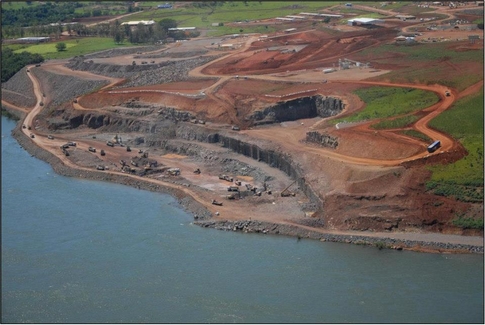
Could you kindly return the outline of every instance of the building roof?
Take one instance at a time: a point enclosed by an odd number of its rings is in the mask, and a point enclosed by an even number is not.
[[[383,21],[384,20],[369,18],[355,18],[347,21],[352,22],[363,24],[369,24],[382,23]]]
[[[140,21],[132,21],[124,22],[120,25],[124,25],[135,26],[141,23],[141,24],[146,25],[150,25],[155,24],[155,21],[153,20],[146,21],[142,20]]]
[[[19,38],[16,40],[21,41],[27,41],[31,42],[40,41],[48,40],[51,38],[49,37],[26,37],[22,38]]]
[[[178,27],[176,28],[170,28],[167,30],[171,31],[175,31],[180,30],[178,31],[190,30],[194,30],[197,28],[195,27]]]
[[[313,13],[301,12],[300,15],[317,16],[322,17],[339,18],[344,17],[341,15],[335,14],[317,13]]]

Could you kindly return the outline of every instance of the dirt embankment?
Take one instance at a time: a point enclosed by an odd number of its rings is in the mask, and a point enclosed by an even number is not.
[[[266,234],[273,234],[293,236],[299,238],[308,238],[326,241],[371,245],[380,248],[403,249],[436,252],[460,252],[483,253],[483,246],[465,244],[445,243],[438,241],[409,240],[395,239],[391,233],[387,237],[367,235],[363,236],[333,233],[323,233],[319,231],[313,231],[311,228],[285,224],[246,220],[247,221],[205,220],[211,218],[211,213],[203,206],[177,189],[161,186],[141,180],[135,180],[128,176],[114,175],[96,171],[89,171],[74,169],[66,166],[55,156],[37,146],[21,132],[20,122],[12,133],[22,147],[35,157],[50,163],[56,173],[66,176],[103,181],[108,181],[130,186],[140,189],[169,194],[178,199],[179,203],[194,215],[195,223],[203,227],[208,227],[230,231],[252,232]]]

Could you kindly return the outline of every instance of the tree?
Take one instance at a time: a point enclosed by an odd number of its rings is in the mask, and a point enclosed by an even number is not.
[[[169,28],[176,28],[177,26],[177,22],[173,19],[167,18],[160,20],[159,25],[166,31],[164,32],[168,32]]]
[[[56,48],[58,52],[66,50],[66,44],[64,42],[60,42],[56,44]]]

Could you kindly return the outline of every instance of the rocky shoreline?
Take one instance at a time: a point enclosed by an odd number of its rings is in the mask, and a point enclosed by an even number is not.
[[[176,198],[183,208],[194,215],[194,224],[202,227],[228,231],[237,231],[242,232],[292,236],[299,239],[304,238],[314,239],[322,241],[337,242],[374,246],[380,249],[384,248],[400,250],[412,250],[428,252],[477,253],[483,254],[483,246],[479,246],[445,243],[393,239],[390,233],[388,238],[365,236],[327,234],[302,228],[297,226],[248,220],[235,221],[219,220],[211,220],[212,215],[204,206],[186,195],[180,190],[134,179],[129,176],[115,175],[97,171],[88,171],[71,168],[63,164],[61,160],[49,152],[44,150],[33,143],[21,130],[21,123],[18,123],[12,132],[13,136],[23,148],[33,156],[50,164],[56,173],[64,176],[103,181],[107,181],[134,187],[139,189],[168,194]],[[15,111],[10,113],[17,115]]]

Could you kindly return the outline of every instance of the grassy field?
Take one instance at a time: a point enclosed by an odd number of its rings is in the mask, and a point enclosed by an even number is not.
[[[452,164],[446,165],[438,165],[429,167],[433,174],[431,179],[427,184],[428,189],[433,191],[437,194],[447,196],[453,196],[462,201],[483,202],[484,166],[483,154],[484,118],[484,94],[482,89],[477,95],[466,97],[457,102],[454,106],[431,121],[430,125],[451,135],[462,143],[468,152],[468,155],[462,159]]]
[[[13,52],[19,53],[24,51],[41,54],[46,59],[63,59],[108,49],[112,48],[121,47],[134,46],[127,42],[125,44],[117,45],[112,38],[92,37],[87,37],[81,39],[65,41],[67,49],[64,51],[58,52],[56,48],[57,42],[32,45],[17,49]]]
[[[371,128],[378,130],[383,129],[391,129],[402,128],[407,126],[410,125],[418,120],[418,117],[413,115],[407,115],[409,116],[405,116],[393,119],[384,120],[377,123],[371,125]]]
[[[334,123],[343,122],[354,122],[382,118],[386,118],[416,111],[430,106],[438,101],[437,95],[431,92],[409,88],[387,87],[370,87],[357,90],[354,93],[360,97],[365,103],[364,109],[351,116],[345,117],[339,119],[333,120]]]
[[[181,27],[187,27],[210,28],[212,23],[229,23],[247,20],[251,21],[298,14],[301,12],[311,12],[331,6],[339,4],[339,2],[320,2],[304,1],[296,3],[272,1],[247,1],[246,4],[242,1],[230,1],[212,8],[208,7],[197,8],[190,6],[174,9],[160,9],[145,10],[129,17],[125,20],[130,20],[153,19],[157,21],[167,17],[176,20]],[[161,2],[143,2],[139,5],[147,9],[148,7],[155,8]]]
[[[404,130],[400,132],[405,135],[410,136],[423,141],[427,143],[430,143],[434,141],[426,135],[418,131],[414,130]]]
[[[32,6],[32,7],[40,5],[42,3],[35,1],[31,1],[29,5],[26,1],[7,1],[1,3],[1,8],[5,10],[15,10],[23,8]]]
[[[389,73],[372,79],[376,80],[381,80],[385,79],[394,82],[431,84],[442,84],[456,89],[460,91],[470,86],[483,79],[483,57],[484,53],[483,48],[479,50],[463,51],[457,51],[451,50],[449,41],[440,43],[418,44],[411,46],[389,44],[364,50],[352,59],[359,60],[360,57],[366,61],[369,57],[378,62],[393,64],[398,60],[399,64],[407,67]],[[440,62],[445,60],[459,68],[461,64],[466,64],[470,62],[477,63],[481,63],[481,68],[473,69],[466,68],[457,70],[449,70],[453,73],[442,73],[442,66],[438,66],[435,62]],[[429,63],[417,69],[413,66],[414,62],[419,63]]]

